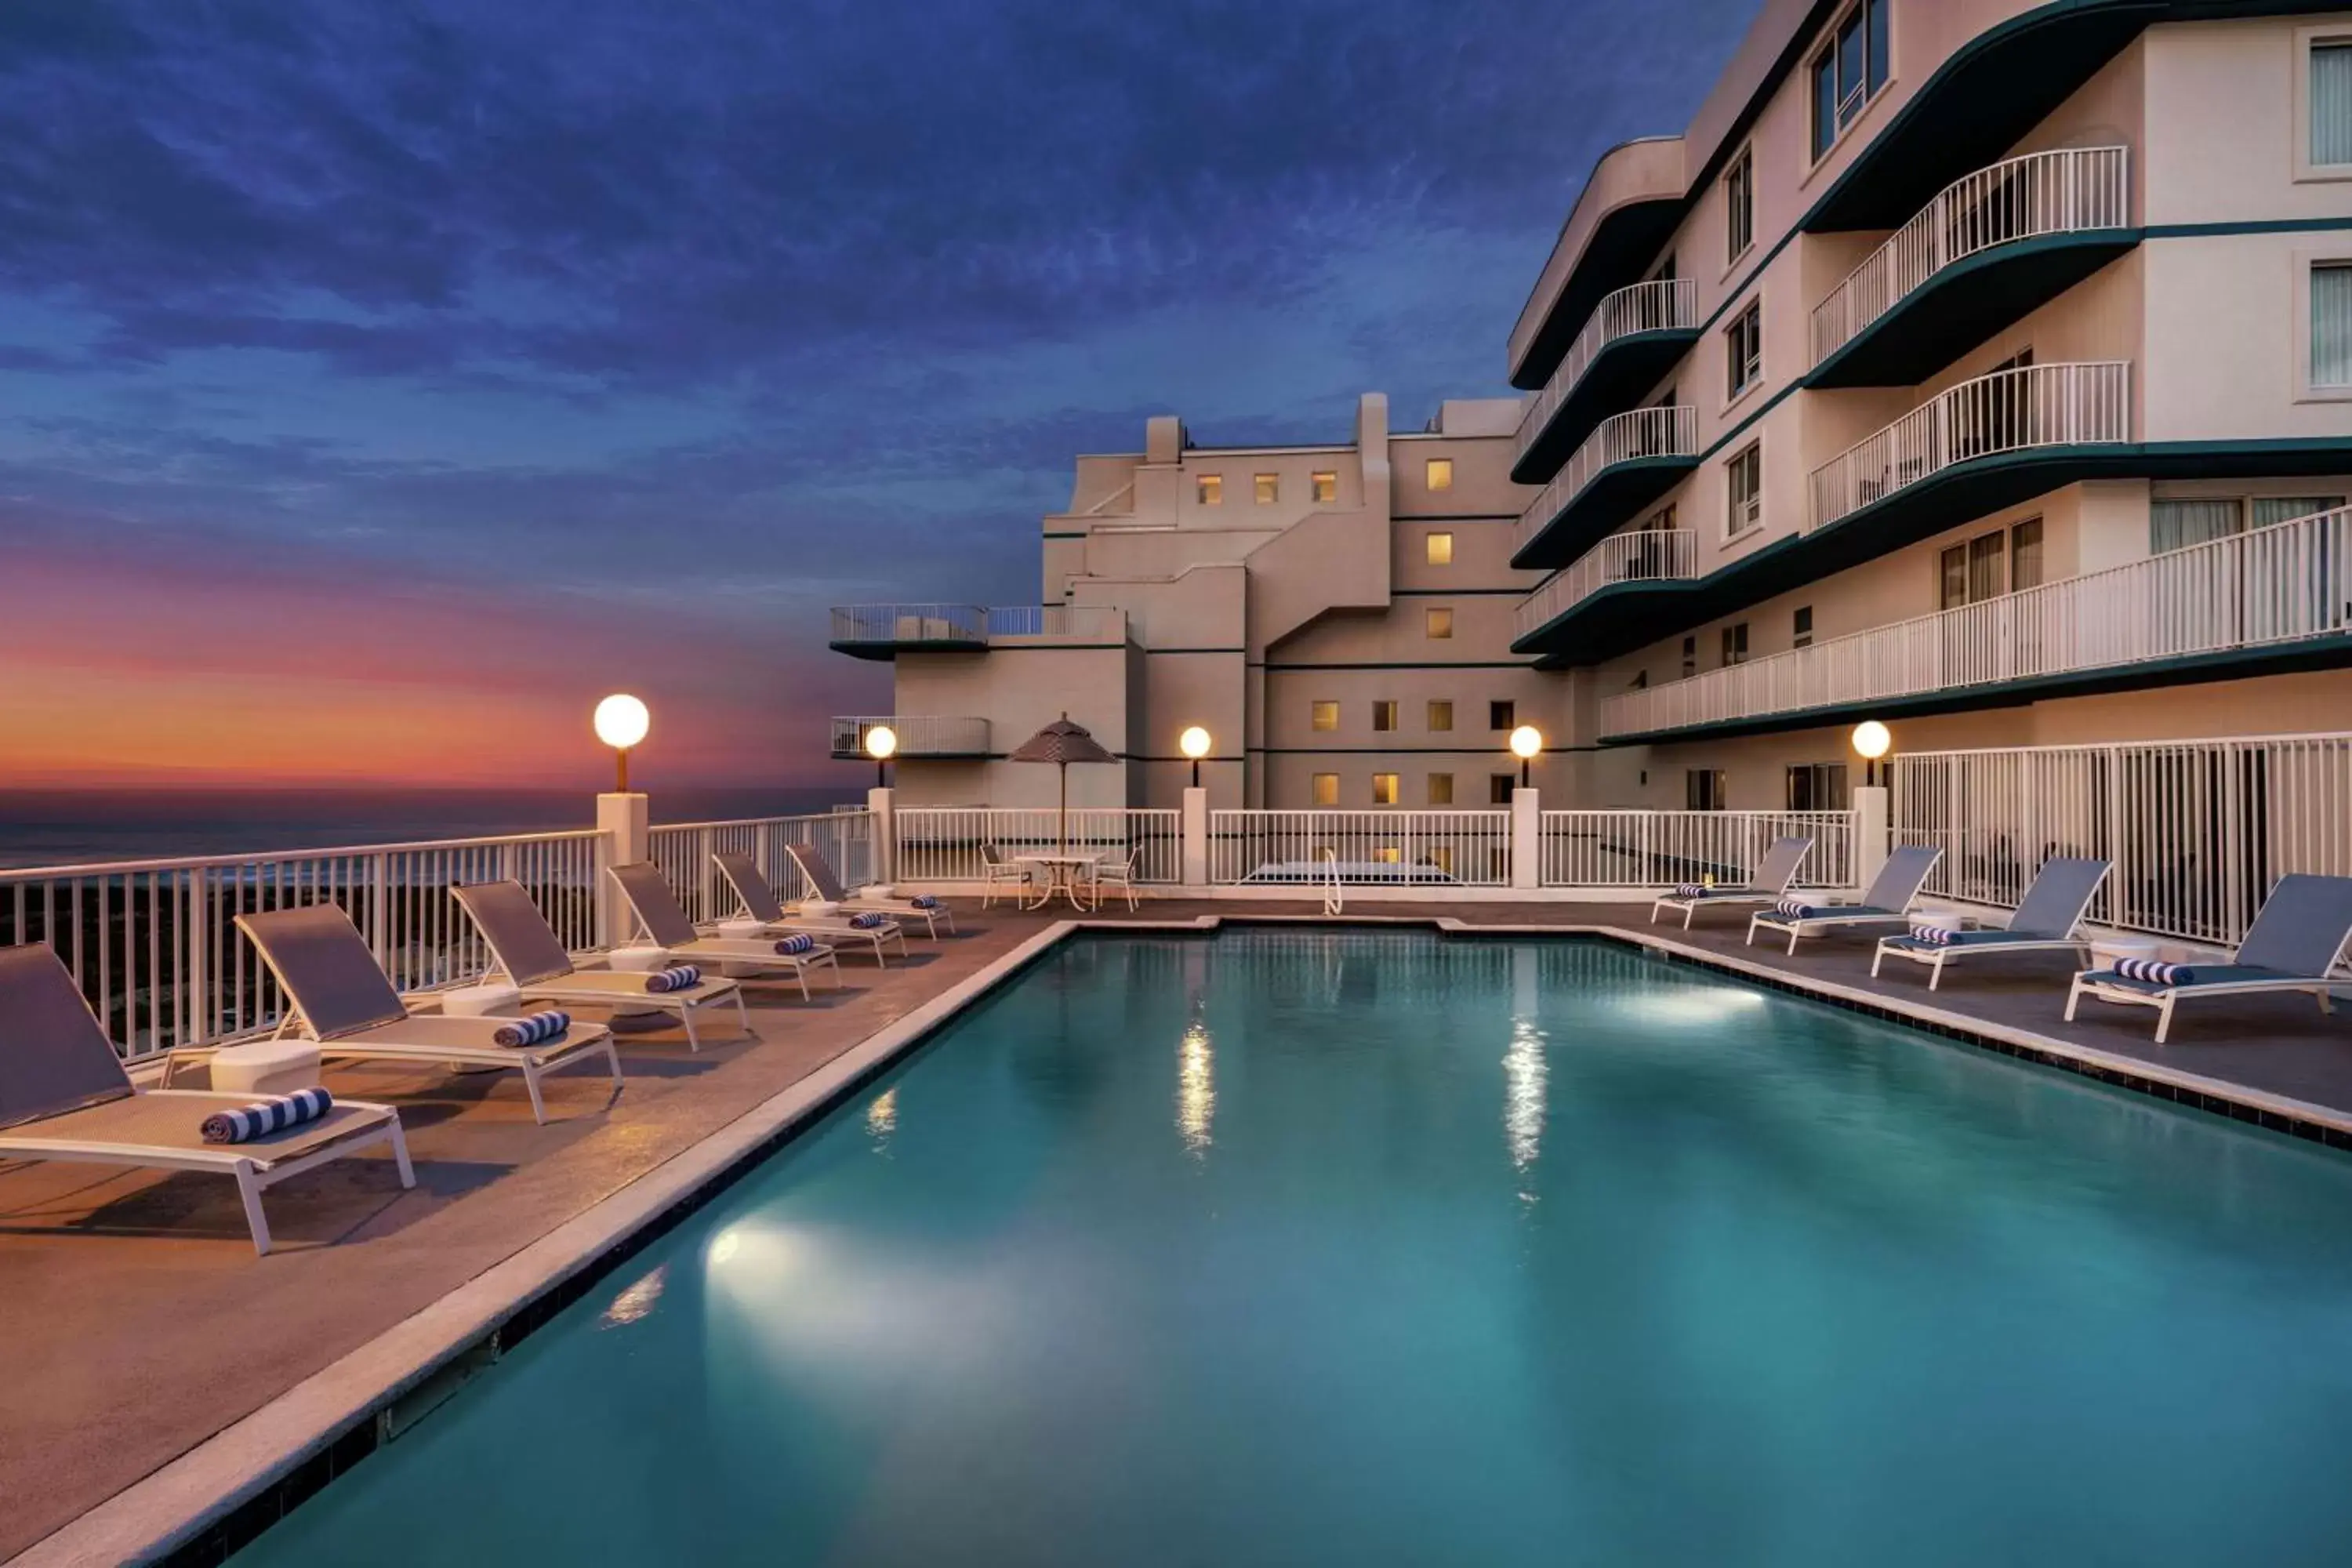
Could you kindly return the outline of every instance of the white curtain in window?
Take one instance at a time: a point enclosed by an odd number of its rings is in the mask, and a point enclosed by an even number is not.
[[[2352,42],[2314,46],[2310,58],[2309,127],[2310,160],[2314,165],[2352,164]]]
[[[2235,498],[2187,500],[2157,500],[2151,503],[2151,553],[2159,553],[2182,549],[2239,532],[2242,527],[2240,501]]]
[[[2314,268],[2310,284],[2311,332],[2311,381],[2315,387],[2352,388],[2352,265],[2326,265]]]
[[[2300,497],[2255,498],[2252,502],[2252,526],[2262,528],[2313,514],[2338,510],[2347,504],[2343,496],[2306,496]]]

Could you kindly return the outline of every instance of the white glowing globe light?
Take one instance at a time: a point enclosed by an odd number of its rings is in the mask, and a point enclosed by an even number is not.
[[[1205,729],[1197,725],[1186,728],[1180,737],[1180,749],[1184,756],[1195,762],[1207,756],[1212,747],[1212,738]]]
[[[1870,721],[1858,725],[1853,732],[1852,744],[1856,753],[1866,760],[1874,762],[1884,758],[1891,748],[1892,739],[1890,730],[1881,721]]]
[[[1542,751],[1543,739],[1539,731],[1532,725],[1521,725],[1511,733],[1508,743],[1513,754],[1523,760],[1531,760]]]
[[[878,762],[886,760],[895,753],[898,742],[895,731],[888,726],[877,725],[867,731],[865,744],[868,754]]]
[[[649,730],[649,710],[642,700],[629,694],[614,694],[603,700],[594,710],[593,726],[596,735],[606,745],[621,750],[632,749],[645,739]]]

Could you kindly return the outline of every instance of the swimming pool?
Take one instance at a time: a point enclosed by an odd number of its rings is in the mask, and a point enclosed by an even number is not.
[[[2352,1164],[2340,1154],[1598,942],[1453,941],[1420,932],[1240,929],[1212,939],[1087,938],[1068,942],[649,1249],[436,1413],[290,1514],[238,1563],[1861,1563],[2340,1562],[2352,1521]]]

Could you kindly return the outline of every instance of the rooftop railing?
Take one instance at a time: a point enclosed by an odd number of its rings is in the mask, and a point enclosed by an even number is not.
[[[1948,187],[1849,275],[1811,313],[1812,358],[1817,364],[1861,334],[1916,289],[1955,263],[2000,246],[2041,236],[2123,228],[2130,222],[2128,148],[2109,146],[2038,153],[2010,159],[1968,174]]]
[[[1677,279],[1636,283],[1605,296],[1548,383],[1526,408],[1518,430],[1515,458],[1522,458],[1601,353],[1617,341],[1642,333],[1691,328],[1696,324],[1696,295],[1694,279]]]
[[[876,727],[889,727],[897,740],[894,755],[904,757],[984,755],[989,751],[990,725],[986,718],[917,715],[835,717],[831,721],[831,754],[836,758],[866,758],[866,737]]]
[[[1541,886],[1656,888],[1708,880],[1727,886],[1747,882],[1779,837],[1795,836],[1811,837],[1814,846],[1801,866],[1796,886],[1842,889],[1854,884],[1856,819],[1853,811],[1730,811],[1574,810],[1542,812],[1540,823]]]
[[[1641,530],[1612,534],[1571,565],[1556,574],[1516,606],[1514,619],[1514,640],[1528,637],[1603,588],[1626,582],[1686,580],[1697,575],[1696,533],[1687,530]]]
[[[1093,606],[1047,605],[991,606],[947,604],[892,604],[834,607],[831,616],[833,643],[904,646],[961,644],[977,647],[997,638],[1087,636],[1107,632],[1118,611]]]
[[[1696,408],[1690,405],[1674,405],[1627,411],[1605,419],[1581,445],[1556,478],[1538,493],[1514,526],[1513,552],[1524,549],[1606,470],[1620,464],[1648,458],[1696,455]]]
[[[1811,506],[1806,531],[1824,527],[1959,463],[2042,447],[2127,442],[2130,438],[2130,365],[2126,361],[2053,363],[1998,371],[1953,386],[1818,468],[1811,476]]]
[[[646,853],[692,918],[698,923],[722,920],[741,911],[739,900],[712,858],[720,851],[749,853],[779,899],[788,903],[818,896],[786,846],[806,845],[819,851],[846,889],[871,883],[877,872],[875,815],[865,810],[843,810],[831,813],[660,826],[649,828]]]

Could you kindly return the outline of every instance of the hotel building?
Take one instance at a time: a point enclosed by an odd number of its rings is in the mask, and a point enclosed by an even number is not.
[[[1381,397],[1363,398],[1352,442],[1329,447],[1194,448],[1174,418],[1152,420],[1142,454],[1080,458],[1069,510],[1044,521],[1044,607],[881,606],[835,612],[835,647],[895,660],[906,798],[944,804],[1050,801],[1052,773],[995,760],[1064,709],[1128,762],[1072,773],[1073,803],[1171,805],[1185,777],[1175,736],[1197,722],[1217,740],[1203,777],[1217,805],[1486,805],[1504,784],[1510,723],[1543,729],[1546,804],[1741,810],[1843,805],[1855,721],[1885,720],[1906,752],[2352,729],[2352,13],[2272,0],[1770,0],[1685,133],[1621,144],[1593,169],[1508,339],[1508,374],[1525,401],[1447,403],[1429,431],[1391,435]]]

